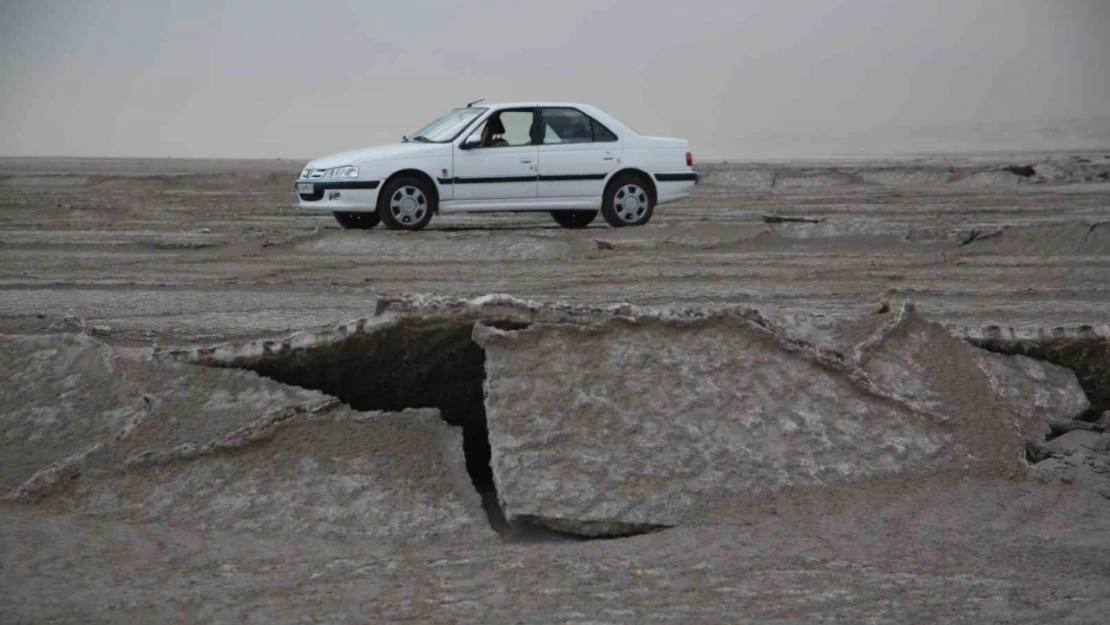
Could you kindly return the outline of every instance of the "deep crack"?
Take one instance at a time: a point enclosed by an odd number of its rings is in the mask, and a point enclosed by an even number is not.
[[[1094,420],[1105,410],[1110,410],[1110,338],[1088,332],[1086,336],[1059,336],[1048,338],[1025,339],[990,337],[968,339],[970,343],[991,352],[1009,355],[1023,355],[1070,369],[1074,372],[1081,388],[1090,402],[1090,408],[1084,413],[1075,417],[1080,420]]]
[[[1099,226],[1102,222],[1096,222],[1091,225],[1088,230],[1084,235],[1084,236],[1076,245],[1072,253],[1078,253],[1082,248],[1085,243],[1090,236]]]
[[[394,326],[374,333],[356,334],[325,349],[300,350],[274,358],[263,358],[242,366],[283,383],[320,391],[335,397],[357,411],[400,411],[406,408],[437,408],[445,422],[462,428],[467,471],[478,493],[495,492],[484,404],[485,352],[471,338],[472,324],[434,320],[402,320]]]
[[[501,537],[520,542],[586,539],[545,528],[526,519],[510,523],[500,506],[491,464],[491,452],[484,404],[485,350],[472,340],[473,321],[403,319],[393,326],[371,333],[354,334],[341,341],[304,350],[294,350],[227,365],[253,370],[259,374],[283,383],[327,393],[358,411],[400,411],[406,408],[437,408],[446,423],[462,428],[464,456],[469,477],[481,500],[491,526]],[[503,330],[519,330],[530,324],[514,321],[485,321],[487,325]]]

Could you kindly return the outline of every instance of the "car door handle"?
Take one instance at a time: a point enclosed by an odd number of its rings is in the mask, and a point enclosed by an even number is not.
[[[607,157],[603,157],[602,160],[608,161],[615,160],[616,157],[612,156],[605,156]]]
[[[526,164],[532,163],[532,160],[530,159],[523,159],[519,162]]]

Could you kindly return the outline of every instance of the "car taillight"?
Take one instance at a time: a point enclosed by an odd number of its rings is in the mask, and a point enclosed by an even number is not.
[[[692,155],[690,152],[686,152],[686,164],[689,168],[693,166],[693,160]]]

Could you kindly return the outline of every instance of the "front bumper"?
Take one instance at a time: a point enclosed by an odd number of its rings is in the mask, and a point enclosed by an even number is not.
[[[295,182],[294,191],[299,199],[301,208],[305,210],[320,211],[376,211],[378,190],[382,181],[376,180],[301,180]]]
[[[294,189],[300,199],[307,202],[318,201],[322,199],[327,191],[332,190],[374,190],[380,186],[380,180],[299,180],[294,184]],[[301,185],[312,185],[312,193],[306,193],[302,192]]]

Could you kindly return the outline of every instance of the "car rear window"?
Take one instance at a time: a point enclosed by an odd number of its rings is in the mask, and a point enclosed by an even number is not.
[[[607,142],[617,141],[617,137],[600,123],[578,110],[571,108],[544,108],[542,113],[544,126],[544,144]]]

